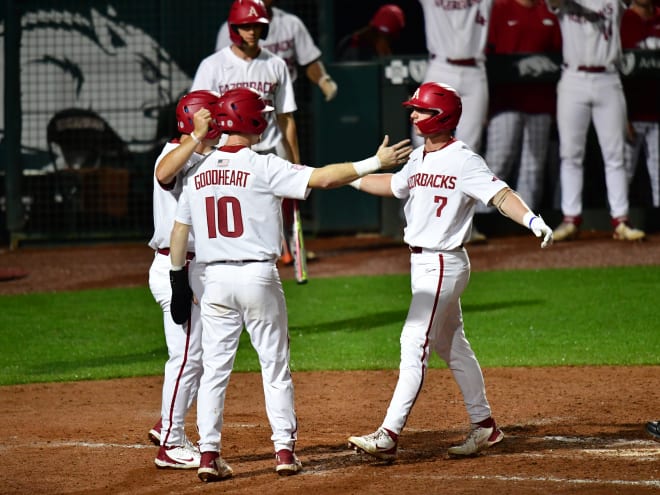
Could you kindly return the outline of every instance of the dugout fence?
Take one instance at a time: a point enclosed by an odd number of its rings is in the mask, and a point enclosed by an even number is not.
[[[152,179],[154,162],[164,143],[177,134],[174,118],[175,101],[187,91],[200,61],[214,50],[216,34],[229,9],[231,0],[202,0],[185,9],[175,0],[5,0],[0,9],[0,95],[0,241],[15,246],[28,241],[72,241],[107,239],[148,239],[152,232]],[[323,52],[323,61],[340,86],[337,99],[327,103],[301,72],[295,85],[298,108],[296,116],[303,163],[319,164],[367,157],[375,150],[385,132],[395,140],[408,136],[407,117],[400,104],[421,80],[425,61],[421,10],[416,2],[402,2],[408,23],[397,52],[406,54],[371,63],[333,63],[333,50],[338,38],[364,25],[382,2],[371,0],[356,3],[345,0],[279,0],[276,5],[301,17]],[[305,231],[314,234],[376,232],[394,235],[400,230],[398,203],[372,198],[348,188],[331,191],[314,191],[302,208]],[[658,77],[660,62],[657,52],[636,55],[630,77]],[[516,60],[500,60],[489,67],[489,77],[519,78],[514,69]],[[592,207],[602,210],[606,204],[603,196],[593,199]],[[633,195],[633,207],[646,208],[645,199]],[[555,210],[557,205],[548,199],[546,209]],[[638,224],[651,230],[647,221]]]

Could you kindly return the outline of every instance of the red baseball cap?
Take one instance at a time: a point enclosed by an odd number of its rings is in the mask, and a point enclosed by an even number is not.
[[[401,8],[394,4],[385,4],[379,8],[370,21],[370,25],[382,32],[388,34],[395,36],[398,35],[405,25],[405,17]]]

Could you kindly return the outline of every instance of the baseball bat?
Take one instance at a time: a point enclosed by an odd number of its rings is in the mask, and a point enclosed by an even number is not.
[[[307,254],[304,245],[304,238],[301,217],[299,205],[297,200],[293,200],[293,214],[294,216],[292,238],[293,236],[293,252],[295,277],[298,284],[304,284],[308,282],[307,263]]]

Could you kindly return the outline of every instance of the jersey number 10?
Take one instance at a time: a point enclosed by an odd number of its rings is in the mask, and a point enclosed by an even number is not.
[[[219,198],[216,202],[214,197],[205,197],[208,238],[216,238],[218,233],[223,237],[236,238],[241,236],[244,231],[240,204],[237,198],[227,196]]]

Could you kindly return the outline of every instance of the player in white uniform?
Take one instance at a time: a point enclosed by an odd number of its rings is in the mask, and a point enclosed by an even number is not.
[[[192,133],[194,128],[193,115],[206,130],[211,122],[211,109],[217,105],[219,95],[207,90],[192,92],[182,97],[177,105],[176,112],[178,128],[182,136],[167,143],[156,161],[153,182],[153,199],[154,233],[148,245],[156,251],[149,272],[149,286],[155,300],[162,307],[165,338],[168,351],[168,359],[165,365],[162,393],[161,417],[149,433],[149,438],[160,447],[155,463],[159,468],[199,468],[200,452],[186,436],[184,430],[185,416],[196,397],[202,370],[201,341],[201,322],[198,308],[194,308],[189,319],[181,324],[175,323],[170,312],[171,292],[169,274],[170,265],[169,254],[170,233],[174,222],[177,200],[181,192],[183,175],[192,164],[184,160],[179,162],[164,159],[173,150],[181,148],[183,152],[208,152],[220,139],[220,131],[212,125],[202,142]],[[201,293],[201,268],[194,258],[193,240],[191,235],[186,244],[187,260],[189,264],[190,282],[196,293]]]
[[[401,358],[398,381],[383,423],[376,432],[363,436],[349,436],[349,446],[381,459],[392,460],[396,458],[398,440],[422,387],[431,352],[435,351],[447,364],[460,388],[471,424],[470,432],[464,443],[449,448],[450,455],[472,455],[501,441],[504,436],[491,415],[491,409],[486,397],[484,380],[480,366],[464,332],[460,297],[467,285],[470,273],[470,261],[463,245],[468,239],[477,201],[497,207],[502,214],[532,230],[537,237],[543,237],[541,248],[552,243],[552,231],[539,216],[534,215],[520,197],[503,182],[493,175],[482,158],[453,136],[461,115],[461,98],[449,85],[428,82],[421,85],[410,100],[403,104],[412,109],[411,120],[417,131],[424,139],[424,145],[415,149],[406,165],[396,174],[370,174],[352,183],[357,189],[381,196],[392,196],[405,200],[404,210],[406,222],[404,241],[410,246],[412,299],[400,338]]]
[[[235,0],[230,9],[228,23],[232,28],[230,32],[232,44],[202,60],[193,79],[191,90],[209,89],[222,94],[231,89],[244,87],[258,91],[267,103],[274,108],[274,112],[267,115],[268,125],[262,136],[262,140],[252,148],[256,151],[262,153],[274,152],[296,163],[300,161],[296,126],[293,114],[297,109],[292,83],[286,63],[282,59],[266,49],[259,46],[259,39],[265,39],[269,31],[269,20],[263,3],[259,0]]]
[[[589,124],[593,122],[603,158],[608,201],[612,222],[614,239],[633,241],[644,239],[645,233],[630,226],[628,218],[629,209],[628,184],[624,162],[624,146],[627,120],[625,99],[618,70],[621,59],[620,23],[625,4],[618,0],[547,0],[547,4],[558,17],[562,35],[563,71],[557,87],[557,118],[560,146],[560,171],[562,222],[554,231],[555,241],[571,240],[577,236],[582,219],[583,164]]]
[[[270,22],[267,36],[261,43],[262,47],[282,58],[286,62],[290,72],[292,82],[297,81],[298,71],[298,66],[304,67],[307,77],[313,84],[317,85],[324,95],[326,101],[332,100],[336,95],[338,87],[336,83],[327,72],[321,59],[322,53],[315,43],[307,28],[299,17],[274,6],[274,0],[264,0]],[[228,22],[224,22],[217,34],[215,50],[218,51],[231,45],[231,41]]]
[[[467,144],[473,150],[480,153],[484,127],[486,123],[489,101],[489,93],[487,75],[485,65],[485,50],[488,36],[490,17],[493,0],[483,0],[475,2],[447,0],[419,0],[423,10],[427,50],[429,54],[429,62],[424,81],[442,81],[456,89],[461,95],[465,110],[456,130],[456,137]],[[465,242],[475,243],[487,241],[486,237],[473,226],[470,239]],[[417,147],[423,143],[420,137],[413,131],[413,144]]]
[[[296,123],[292,113],[297,110],[291,77],[285,61],[265,47],[260,47],[260,38],[263,45],[271,35],[271,27],[275,29],[274,41],[280,40],[283,44],[289,32],[281,23],[278,27],[279,17],[275,22],[275,26],[271,26],[271,20],[265,5],[261,0],[235,0],[231,6],[227,22],[230,44],[203,60],[198,69],[192,84],[193,89],[205,88],[215,90],[221,93],[236,87],[249,87],[260,92],[269,105],[274,106],[275,112],[267,116],[269,124],[260,142],[252,149],[261,153],[275,152],[280,156],[295,163],[300,163],[300,157]],[[293,221],[293,203],[287,200],[283,205],[287,218],[286,227],[289,232]],[[284,231],[282,241],[284,252],[283,262],[287,264],[293,261]],[[254,26],[254,30],[244,28]]]
[[[467,144],[472,149],[479,153],[485,123],[487,116],[489,94],[485,62],[485,50],[488,34],[490,16],[493,0],[484,0],[471,2],[450,0],[419,0],[423,9],[427,49],[430,58],[424,81],[443,81],[456,89],[461,95],[465,111],[456,131],[456,137]],[[423,142],[418,138],[413,140],[415,147]]]
[[[260,360],[267,415],[271,426],[276,459],[276,471],[283,476],[300,472],[301,464],[294,453],[298,429],[294,406],[294,390],[290,371],[287,311],[284,295],[276,264],[281,248],[281,201],[283,197],[305,200],[312,187],[325,189],[341,186],[365,174],[403,164],[412,150],[407,139],[389,147],[387,136],[374,156],[362,162],[333,164],[318,168],[291,163],[273,154],[261,155],[250,149],[267,126],[263,113],[272,110],[258,94],[248,89],[229,90],[221,99],[217,121],[220,129],[229,135],[225,144],[203,160],[187,175],[179,201],[171,242],[171,257],[173,276],[184,263],[187,240],[191,228],[195,235],[195,251],[198,262],[205,264],[203,293],[200,302],[203,331],[202,343],[204,368],[199,390],[197,412],[201,457],[198,475],[203,481],[215,481],[226,477],[226,465],[220,457],[225,394],[243,326],[247,331]],[[188,297],[182,287],[173,286],[173,300]]]

